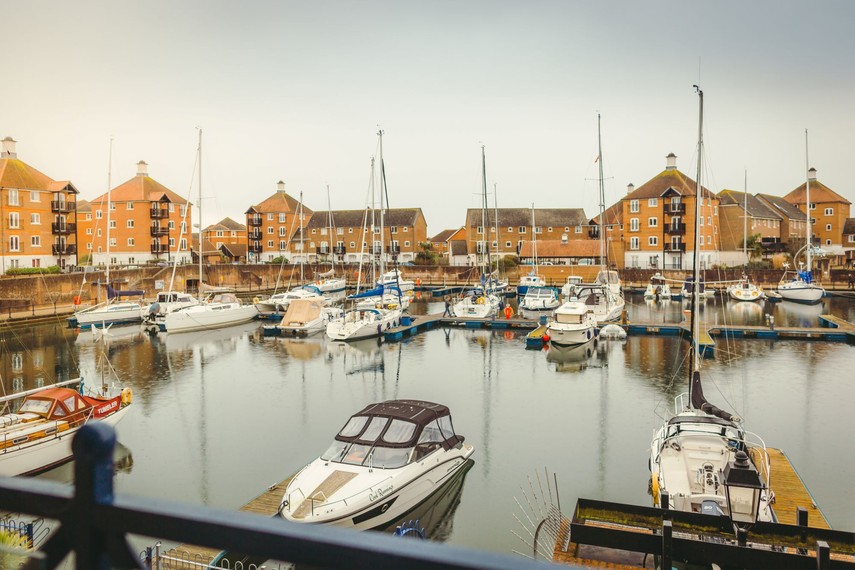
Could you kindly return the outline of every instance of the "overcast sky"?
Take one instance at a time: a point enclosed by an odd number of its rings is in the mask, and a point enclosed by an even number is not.
[[[678,155],[678,168],[695,177],[698,104],[692,85],[699,82],[705,93],[706,165],[702,182],[713,190],[742,189],[747,168],[749,191],[784,195],[805,180],[805,128],[810,132],[810,162],[823,183],[855,202],[852,180],[855,84],[855,1],[729,1],[617,2],[549,1],[252,1],[80,1],[3,3],[3,80],[0,84],[0,135],[18,140],[18,157],[55,179],[70,179],[86,200],[106,192],[109,138],[114,137],[112,186],[133,177],[138,159],[148,161],[150,176],[194,202],[199,190],[191,186],[198,125],[203,128],[203,225],[229,216],[244,223],[243,211],[272,194],[280,179],[312,209],[326,209],[328,183],[333,209],[364,208],[378,124],[385,130],[384,149],[391,207],[423,207],[431,235],[463,224],[466,208],[480,205],[480,145],[486,146],[488,185],[496,185],[499,207],[583,207],[590,218],[597,213],[597,112],[602,114],[606,199],[609,205],[621,197],[630,181],[638,186],[662,170],[669,151]]]

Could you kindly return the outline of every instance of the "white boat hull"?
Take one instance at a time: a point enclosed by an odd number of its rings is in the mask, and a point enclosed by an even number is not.
[[[576,328],[571,328],[558,324],[552,323],[546,327],[550,343],[557,346],[571,346],[585,344],[594,338],[596,329],[592,326],[580,326]]]
[[[76,322],[76,326],[84,330],[92,327],[93,324],[97,326],[99,325],[120,324],[141,322],[146,314],[147,309],[137,303],[123,303],[119,304],[112,304],[101,307],[86,309],[76,312],[73,318]]]
[[[728,288],[728,293],[731,298],[738,301],[757,301],[763,299],[763,292],[757,287],[752,285],[746,286],[740,285],[736,285]]]
[[[791,282],[784,284],[778,286],[777,291],[784,300],[808,304],[815,304],[820,302],[824,293],[823,289],[812,284]]]
[[[258,309],[253,305],[244,305],[220,310],[213,310],[205,306],[192,307],[167,314],[164,320],[165,330],[171,334],[201,330],[221,328],[252,321],[258,314]]]
[[[327,324],[326,329],[326,334],[331,340],[344,341],[353,341],[368,338],[377,337],[398,324],[401,314],[397,309],[380,314],[366,312],[365,318],[350,320],[346,318],[337,319]]]

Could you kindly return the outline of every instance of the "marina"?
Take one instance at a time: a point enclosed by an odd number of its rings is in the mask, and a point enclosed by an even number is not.
[[[128,379],[138,409],[119,425],[119,440],[128,450],[133,468],[116,473],[116,486],[122,492],[234,509],[249,505],[311,459],[311,451],[323,447],[356,403],[403,397],[446,401],[455,412],[455,426],[476,447],[473,466],[459,490],[459,503],[441,536],[445,542],[500,552],[526,551],[529,546],[505,538],[516,528],[514,499],[532,472],[545,467],[556,474],[563,502],[579,497],[649,506],[643,448],[660,410],[685,388],[681,375],[683,301],[647,303],[637,293],[627,296],[627,340],[601,340],[582,351],[526,350],[526,336],[539,326],[538,320],[492,319],[467,326],[467,320],[441,318],[443,303],[432,298],[413,301],[408,322],[376,339],[340,344],[315,335],[305,338],[265,337],[260,321],[211,331],[149,336],[133,326],[111,328],[107,352],[119,378]],[[855,527],[855,504],[834,492],[854,465],[850,456],[834,454],[852,402],[847,379],[836,371],[852,357],[853,344],[823,334],[847,334],[855,307],[845,298],[829,298],[821,307],[807,308],[786,303],[765,306],[776,318],[776,332],[802,329],[808,340],[714,334],[716,351],[704,361],[719,391],[751,420],[750,429],[764,432],[770,447],[784,450],[830,527],[845,530]],[[6,365],[28,387],[39,376],[38,358],[67,363],[68,373],[89,376],[100,345],[89,331],[75,332],[58,321],[25,329],[5,329]],[[730,302],[718,299],[706,303],[704,317],[725,331],[768,331],[764,311],[736,312]],[[278,440],[242,444],[253,433],[280,433]],[[234,390],[244,393],[252,405],[235,407]],[[777,484],[784,484],[784,467],[773,466]],[[13,346],[26,347],[19,370]],[[631,331],[636,322],[652,329],[639,335]],[[779,493],[782,513],[793,510]],[[228,416],[239,420],[240,429],[222,420]],[[179,467],[166,472],[160,467],[165,461]],[[267,498],[266,514],[273,506],[275,492]],[[804,495],[794,497],[792,504],[804,503]],[[560,446],[562,454],[543,452]],[[7,392],[18,386],[7,380]],[[180,546],[164,544],[164,551]]]

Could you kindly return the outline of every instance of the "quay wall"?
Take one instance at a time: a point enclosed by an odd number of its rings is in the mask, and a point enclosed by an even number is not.
[[[104,270],[51,275],[0,276],[0,310],[18,307],[71,304],[77,296],[83,306],[98,301],[100,287],[96,284],[106,279]],[[260,264],[211,264],[204,267],[204,282],[209,285],[235,288],[244,297],[300,284],[300,266]],[[117,289],[142,289],[146,299],[154,298],[158,290],[169,289],[173,271],[173,267],[143,267],[133,269],[111,270],[110,278]],[[401,266],[403,277],[419,282],[423,286],[478,284],[479,272],[477,268],[450,266]],[[593,280],[598,272],[597,266],[540,266],[537,271],[552,285],[560,287],[569,275],[581,276],[584,281]],[[171,288],[181,291],[196,291],[198,286],[198,265],[183,265],[175,268],[175,278]],[[656,270],[647,269],[626,269],[619,271],[626,287],[644,287]],[[821,280],[828,289],[848,289],[849,274],[855,276],[855,271],[833,270]],[[774,286],[780,280],[781,270],[749,270],[751,280],[765,287]],[[705,277],[708,282],[738,280],[743,272],[740,268],[706,270]],[[507,271],[506,276],[511,284],[530,271],[531,266],[518,266]],[[660,270],[666,278],[681,282],[690,272],[686,270]],[[329,269],[328,265],[307,265],[302,268],[305,279]],[[348,265],[343,268],[349,283],[355,283],[359,270],[358,265]],[[104,299],[104,290],[100,289],[100,299]]]

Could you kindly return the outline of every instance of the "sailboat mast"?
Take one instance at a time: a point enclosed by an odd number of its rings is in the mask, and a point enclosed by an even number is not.
[[[744,173],[744,213],[743,211],[744,227],[743,252],[746,260],[746,269],[748,265],[747,242],[747,220],[748,216],[747,203],[747,168]]]
[[[203,269],[203,241],[202,210],[202,129],[199,129],[198,138],[198,144],[197,148],[199,169],[198,205],[199,225],[199,276],[198,295],[200,303],[203,300],[202,295]]]
[[[377,264],[374,261],[376,239],[375,238],[375,186],[376,182],[375,163],[375,158],[372,156],[371,163],[370,194],[371,197],[370,202],[371,220],[370,231],[370,245],[371,275],[371,284],[375,283],[377,278],[376,271]]]
[[[300,228],[301,238],[301,242],[305,248],[305,227],[303,224],[303,193],[301,189],[300,194],[300,203],[298,209],[298,224]],[[304,262],[308,255],[308,251],[304,251],[304,255],[301,256],[300,265],[300,285],[304,285]]]
[[[600,248],[600,263],[601,269],[605,269],[605,264],[607,253],[605,250],[605,231],[604,223],[605,207],[603,162],[601,138],[601,116],[598,112],[598,154],[599,176],[599,196],[600,200],[599,209],[600,214],[599,218]]]
[[[697,166],[695,206],[695,213],[692,278],[693,282],[691,312],[691,340],[689,381],[691,402],[691,395],[693,374],[699,370],[698,346],[699,334],[699,317],[698,313],[699,301],[699,250],[700,206],[702,199],[702,187],[701,182],[703,147],[703,91],[696,86],[699,98],[698,160]]]
[[[488,235],[486,223],[487,221],[486,213],[488,204],[487,199],[486,171],[485,152],[485,148],[483,144],[481,147],[482,153],[482,240],[482,251],[484,263],[484,273],[485,277],[489,275],[491,263],[490,252],[487,239]],[[486,280],[485,282],[485,294],[486,292]]]
[[[535,219],[534,202],[531,206],[532,222],[532,240],[533,246],[534,268],[534,274],[537,274],[538,260],[537,253],[536,232]]]
[[[379,143],[380,177],[380,257],[379,268],[381,276],[385,274],[385,241],[384,210],[384,196],[385,190],[384,177],[384,165],[382,139],[383,133],[382,129],[378,131]]]
[[[810,188],[809,162],[808,143],[808,130],[805,128],[805,153],[806,175],[806,252],[807,270],[810,274],[812,265],[811,262],[811,257],[812,241],[811,237]]]
[[[110,138],[108,161],[108,176],[107,185],[108,189],[107,194],[107,227],[106,234],[107,238],[106,249],[106,265],[105,278],[108,286],[110,283],[110,255],[111,213],[111,181],[112,155],[113,137]]]
[[[328,221],[330,237],[330,242],[331,264],[331,269],[335,270],[334,269],[334,264],[335,256],[333,248],[333,223],[331,205],[329,188],[329,184],[326,185],[328,204]]]

